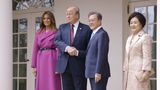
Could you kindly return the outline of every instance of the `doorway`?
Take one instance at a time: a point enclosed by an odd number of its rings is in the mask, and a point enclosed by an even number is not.
[[[157,87],[157,79],[156,72],[157,56],[156,50],[157,48],[157,35],[156,37],[157,33],[157,4],[156,0],[149,0],[147,1],[142,1],[130,2],[129,5],[129,13],[131,13],[135,11],[138,12],[142,13],[146,18],[146,24],[144,28],[144,31],[151,35],[153,40],[152,45],[152,67],[154,68],[155,74],[150,78],[151,84],[151,90],[157,90],[156,85]]]
[[[30,9],[18,11],[13,11],[13,34],[12,32],[13,38],[13,90],[34,90],[35,86],[35,78],[33,74],[32,75],[31,63],[32,49],[34,37],[35,32],[39,29],[40,25],[41,16],[44,11],[48,10],[52,11],[53,9],[54,8],[46,9],[34,9],[32,8]]]

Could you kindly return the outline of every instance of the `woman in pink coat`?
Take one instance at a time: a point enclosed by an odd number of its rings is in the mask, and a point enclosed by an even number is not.
[[[135,12],[129,16],[128,21],[132,33],[128,38],[126,44],[126,49],[124,65],[123,64],[124,80],[124,89],[122,90],[150,90],[150,82],[149,78],[151,74],[151,70],[152,50],[152,40],[151,36],[143,31],[143,29],[146,23],[146,19],[145,18],[141,13]]]
[[[35,75],[36,79],[36,90],[61,90],[61,84],[60,75],[59,74],[55,74],[55,69],[57,58],[57,50],[54,44],[54,41],[55,35],[57,31],[55,18],[52,12],[48,11],[47,11],[45,12],[44,12],[41,19],[42,21],[40,26],[40,30],[37,31],[35,35],[34,45],[33,47],[32,60],[32,64],[31,66]]]

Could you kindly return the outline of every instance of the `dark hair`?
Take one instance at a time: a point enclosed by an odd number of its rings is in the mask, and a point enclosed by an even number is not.
[[[93,11],[89,13],[88,16],[88,17],[92,15],[96,15],[98,19],[98,20],[102,20],[102,16],[101,13]]]
[[[144,27],[146,23],[146,19],[144,15],[138,12],[134,12],[132,13],[131,13],[128,19],[128,23],[130,24],[131,19],[135,17],[138,19],[142,26],[142,29]]]
[[[41,18],[40,31],[44,30],[42,29],[46,27],[44,24],[43,20],[45,15],[47,14],[48,15],[50,20],[51,20],[51,27],[57,30],[56,25],[56,23],[54,15],[51,11],[45,11],[42,16]]]

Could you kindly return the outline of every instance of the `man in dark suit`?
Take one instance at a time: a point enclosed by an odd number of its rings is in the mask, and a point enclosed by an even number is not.
[[[89,26],[86,25],[79,22],[79,8],[74,6],[68,8],[66,13],[67,23],[60,25],[59,30],[55,39],[55,43],[59,50],[59,52],[56,71],[59,73],[61,73],[62,77],[63,90],[86,90],[86,85],[87,81],[85,77],[85,61],[87,46],[89,42],[92,31],[93,30],[90,30]]]
[[[90,12],[88,16],[89,20],[89,25],[92,30],[93,30],[90,41],[87,48],[86,63],[86,68],[85,72],[86,78],[89,78],[92,90],[106,90],[107,83],[110,76],[110,69],[108,61],[109,44],[109,37],[107,33],[102,27],[101,25],[102,21],[102,15],[100,13],[96,12]]]

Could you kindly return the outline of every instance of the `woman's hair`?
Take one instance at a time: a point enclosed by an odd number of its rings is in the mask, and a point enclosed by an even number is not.
[[[142,29],[144,27],[146,23],[146,19],[144,15],[138,12],[134,12],[132,13],[131,13],[128,19],[128,23],[130,24],[131,19],[135,17],[138,19],[142,26]]]
[[[47,14],[48,15],[51,22],[51,28],[56,29],[57,31],[56,23],[54,15],[51,11],[45,11],[42,16],[41,19],[40,27],[40,31],[42,31],[46,26],[44,24],[43,20],[45,15]]]

